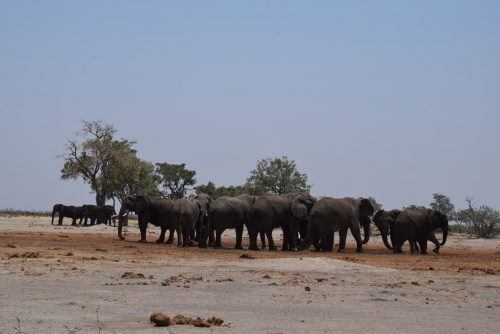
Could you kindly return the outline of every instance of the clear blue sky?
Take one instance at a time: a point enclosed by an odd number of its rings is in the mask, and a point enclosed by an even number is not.
[[[67,139],[74,138],[82,120],[101,120],[114,124],[120,137],[136,140],[140,158],[153,162],[185,163],[196,171],[199,183],[212,181],[219,185],[241,185],[260,158],[288,155],[310,179],[313,195],[344,196],[373,196],[389,210],[413,203],[427,205],[436,191],[448,195],[459,208],[468,194],[478,202],[500,208],[500,1],[450,1],[0,1],[0,208],[49,210],[54,203],[80,204],[94,201],[87,185],[80,181],[60,181],[61,158]]]

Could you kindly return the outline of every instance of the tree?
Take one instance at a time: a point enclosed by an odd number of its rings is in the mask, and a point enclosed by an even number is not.
[[[215,199],[222,196],[236,196],[247,192],[244,186],[227,186],[229,187],[223,186],[217,187],[213,182],[209,181],[206,185],[200,185],[195,188],[197,194],[204,193],[209,195]]]
[[[376,212],[382,209],[382,204],[378,203],[375,198],[370,196],[370,197],[366,198],[370,201],[374,208],[374,212]]]
[[[443,213],[446,214],[449,220],[454,220],[454,219],[455,208],[448,197],[442,194],[437,193],[433,193],[433,200],[430,204],[431,208],[435,210],[438,210]]]
[[[186,169],[185,163],[179,164],[156,163],[156,171],[160,177],[160,183],[163,187],[164,190],[163,195],[164,196],[171,199],[178,199],[183,198],[189,189],[189,187],[194,185],[196,182],[195,176],[197,171]]]
[[[113,167],[112,173],[115,177],[111,183],[108,197],[113,199],[113,203],[117,199],[120,203],[123,198],[130,194],[141,194],[156,197],[161,196],[158,186],[161,178],[155,173],[155,168],[154,164],[142,160],[137,157],[135,149],[119,157],[118,161],[112,165]]]
[[[112,125],[99,121],[82,121],[83,127],[77,134],[82,136],[82,142],[80,143],[76,140],[68,140],[65,153],[60,156],[65,160],[61,173],[61,178],[65,180],[82,178],[84,182],[89,184],[96,197],[96,205],[104,205],[106,200],[109,196],[116,173],[117,168],[112,165],[118,162],[120,156],[130,154],[130,153],[135,142],[122,139],[121,141],[113,140],[113,136],[116,131]]]
[[[247,180],[245,186],[249,191],[250,193],[258,195],[268,192],[275,194],[282,194],[296,192],[309,192],[311,187],[307,182],[307,175],[298,171],[294,160],[289,160],[285,155],[281,158],[269,158],[258,161],[255,169],[250,172],[250,176]]]
[[[492,238],[496,235],[500,226],[500,212],[488,206],[484,205],[478,206],[473,203],[473,199],[467,196],[466,200],[468,208],[458,211],[456,215],[456,220],[464,224],[469,233],[480,238]]]
[[[402,208],[402,210],[408,210],[406,209],[415,210],[423,210],[428,209],[424,206],[418,205],[412,204],[408,206]]]

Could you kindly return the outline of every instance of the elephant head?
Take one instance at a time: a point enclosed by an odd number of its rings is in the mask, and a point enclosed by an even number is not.
[[[375,214],[373,218],[374,223],[379,230],[385,246],[390,250],[394,249],[388,241],[387,236],[394,231],[392,230],[394,223],[396,219],[402,211],[400,210],[392,210],[388,211],[382,210],[378,210]],[[391,240],[392,243],[392,237]]]
[[[55,213],[57,212],[59,215],[62,214],[63,209],[64,205],[62,204],[55,204],[53,207],[52,215],[52,219],[51,224],[53,224],[54,220]]]
[[[147,209],[149,205],[149,198],[145,196],[141,195],[129,195],[123,199],[121,208],[119,212],[118,233],[120,240],[124,240],[125,239],[122,233],[122,227],[127,216],[130,211],[132,211],[139,215],[143,213]]]
[[[364,238],[362,242],[364,244],[365,244],[369,241],[370,235],[370,227],[371,221],[370,217],[374,214],[374,208],[371,202],[367,199],[361,198],[359,201],[359,221],[362,226],[363,226],[364,232]]]
[[[441,243],[439,244],[442,246],[446,243],[449,229],[449,225],[448,218],[445,214],[437,210],[429,210],[428,220],[431,230],[442,229],[443,233],[443,238]]]

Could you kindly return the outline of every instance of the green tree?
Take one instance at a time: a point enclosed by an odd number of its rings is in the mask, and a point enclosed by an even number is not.
[[[433,200],[430,204],[431,208],[435,210],[438,210],[443,213],[446,214],[449,220],[454,220],[455,207],[454,206],[451,202],[449,198],[442,194],[437,193],[433,194]]]
[[[268,192],[275,194],[282,194],[294,192],[309,192],[311,187],[307,182],[307,175],[298,171],[294,160],[289,160],[285,155],[281,158],[273,158],[263,159],[257,162],[256,168],[250,172],[250,175],[244,187],[248,189],[249,193],[258,195]]]
[[[106,200],[110,195],[110,190],[115,180],[116,175],[113,171],[117,169],[112,165],[119,161],[119,157],[130,153],[135,142],[126,140],[114,140],[113,136],[116,131],[112,125],[99,121],[82,121],[83,127],[77,134],[82,137],[81,143],[76,140],[68,140],[65,153],[60,156],[64,159],[64,165],[61,171],[61,178],[65,180],[82,178],[85,183],[89,184],[96,197],[96,205],[104,205]]]
[[[197,194],[204,193],[209,195],[215,199],[222,196],[236,196],[247,192],[244,186],[223,186],[217,187],[214,183],[210,181],[205,185],[200,185],[195,188]]]
[[[187,169],[185,163],[179,164],[156,163],[156,171],[160,178],[160,183],[164,189],[163,196],[173,199],[179,199],[184,197],[189,189],[189,187],[194,185],[196,182],[195,176],[197,171]]]
[[[473,203],[473,199],[467,196],[466,200],[468,208],[467,209],[459,210],[456,215],[456,220],[459,222],[464,224],[469,233],[480,238],[491,238],[495,237],[500,227],[500,212],[488,206],[484,205],[478,206]]]
[[[141,194],[159,198],[161,194],[158,188],[160,177],[155,172],[155,168],[154,164],[142,160],[137,157],[134,149],[125,154],[120,156],[116,163],[113,164],[112,175],[114,175],[110,186],[109,195],[108,195],[115,203],[115,199],[121,203],[121,200],[129,194]]]
[[[402,210],[408,210],[406,209],[415,210],[423,210],[428,209],[424,206],[412,204],[411,205],[403,207]]]
[[[367,197],[367,198],[372,204],[374,208],[375,212],[377,212],[377,211],[382,209],[383,205],[377,202],[375,198],[370,196],[371,197]]]

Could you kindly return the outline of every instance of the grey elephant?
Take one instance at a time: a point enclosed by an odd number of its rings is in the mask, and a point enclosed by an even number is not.
[[[310,240],[314,245],[317,250],[328,251],[332,251],[333,247],[333,235],[335,231],[339,231],[340,239],[338,251],[344,251],[347,234],[347,229],[350,229],[357,245],[356,252],[362,252],[362,244],[367,243],[370,237],[370,226],[371,222],[370,218],[374,212],[374,207],[368,199],[359,198],[357,199],[349,197],[343,198],[336,198],[326,197],[317,201],[311,210],[310,217]],[[365,234],[364,240],[361,239],[360,224],[363,226]]]
[[[173,201],[169,199],[157,198],[141,195],[129,195],[122,200],[122,205],[119,213],[118,236],[121,240],[125,240],[122,234],[122,228],[125,218],[130,211],[135,212],[138,216],[141,238],[138,242],[146,242],[146,234],[148,222],[161,228],[161,233],[157,243],[163,243],[165,238],[166,229],[176,229],[178,240],[177,245],[181,246],[181,227],[172,220],[173,205]]]
[[[185,247],[191,246],[194,244],[195,234],[196,225],[202,213],[202,208],[200,203],[196,200],[192,198],[181,198],[173,201],[173,206],[171,216],[171,222],[175,226],[179,225],[181,229],[182,239],[182,245]]]
[[[195,196],[195,200],[199,205],[200,213],[198,219],[196,223],[196,233],[194,239],[199,243],[202,235],[206,231],[208,214],[210,207],[214,201],[210,195],[202,193],[200,193]],[[209,236],[209,244],[213,244],[215,238],[212,232]]]
[[[52,215],[52,219],[51,224],[55,223],[54,222],[54,218],[56,213],[58,213],[58,225],[62,225],[63,219],[64,217],[71,218],[72,220],[72,225],[76,225],[77,218],[81,220],[84,214],[83,210],[81,206],[69,206],[61,204],[56,204],[53,206]]]
[[[414,210],[408,209],[399,214],[394,223],[394,232],[393,253],[401,253],[403,244],[407,239],[410,244],[410,252],[413,253],[418,250],[415,246],[417,242],[420,246],[420,251],[423,255],[427,253],[427,241],[429,240],[435,244],[434,252],[439,253],[439,248],[446,243],[449,229],[449,224],[447,216],[443,213],[437,210],[430,209],[420,210]],[[443,238],[441,243],[437,240],[434,231],[440,228],[443,232]]]
[[[91,225],[104,223],[110,225],[113,221],[113,225],[116,226],[115,220],[113,218],[116,214],[114,207],[110,205],[103,206],[97,206],[87,207],[88,212],[88,216],[90,219],[90,223]],[[86,226],[86,221],[85,224]]]
[[[311,209],[316,201],[314,197],[307,193],[289,193],[291,194],[275,195],[269,194],[263,195],[257,198],[253,207],[251,218],[251,227],[249,231],[264,233],[267,237],[269,246],[269,250],[276,250],[272,234],[273,229],[281,227],[283,231],[283,241],[282,250],[295,250],[299,249],[298,240],[298,235],[300,231],[300,238],[307,240],[307,232],[308,216]],[[258,250],[257,243],[257,233],[250,233],[250,250]],[[265,240],[261,234],[261,240],[265,248]]]
[[[80,219],[79,224],[82,224],[82,221],[84,221],[84,225],[87,225],[88,219],[90,219],[90,215],[92,208],[96,207],[96,205],[84,204],[86,205],[82,205],[82,209],[83,213],[82,217]]]
[[[250,236],[254,232],[250,231],[249,221],[252,207],[257,197],[244,194],[235,197],[223,196],[216,199],[210,207],[207,219],[207,229],[200,241],[199,247],[205,248],[208,235],[214,231],[216,235],[214,246],[214,248],[221,248],[221,237],[224,230],[230,228],[236,230],[236,240],[235,249],[242,249],[242,239],[243,229],[245,224],[249,230]]]
[[[389,250],[393,250],[392,244],[394,244],[394,230],[395,232],[394,225],[395,221],[402,211],[397,209],[386,211],[381,209],[376,212],[373,217],[373,222],[376,226],[380,232],[384,244]],[[390,242],[389,244],[388,237],[390,235]]]

